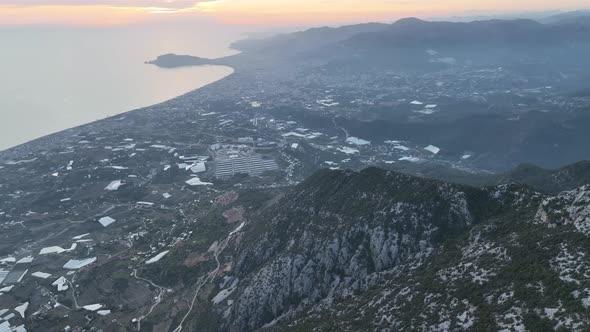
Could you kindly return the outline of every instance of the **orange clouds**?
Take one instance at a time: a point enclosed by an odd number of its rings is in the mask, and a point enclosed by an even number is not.
[[[20,0],[8,5],[3,5],[0,1],[0,25],[56,24],[61,25],[88,26],[100,26],[125,25],[156,20],[163,14],[183,15],[192,12],[197,12],[195,0]]]
[[[201,4],[197,7],[205,9],[222,20],[234,23],[264,24],[309,23],[331,23],[361,21],[386,21],[405,16],[420,15],[430,15],[439,11],[444,11],[444,6],[433,6],[425,3],[429,1],[397,1],[375,0],[362,1],[354,0],[332,0],[314,1],[260,0],[242,1],[221,0]]]
[[[113,25],[130,24],[148,21],[161,20],[164,14],[170,18],[199,14],[208,16],[224,22],[255,24],[306,24],[339,23],[361,21],[388,21],[407,16],[463,15],[472,11],[517,11],[554,9],[554,2],[549,0],[362,0],[181,0],[4,0],[0,6],[0,24],[19,24]],[[590,7],[587,0],[563,0],[559,2],[560,9],[567,10]]]
[[[95,26],[125,25],[135,23],[140,21],[142,17],[141,9],[133,8],[116,8],[105,6],[34,6],[22,7],[0,6],[0,25],[16,25],[47,24]]]
[[[225,21],[244,23],[276,23],[280,24],[291,23],[326,23],[364,21],[390,21],[398,18],[412,16],[427,17],[449,15],[465,15],[471,12],[489,12],[528,11],[554,9],[561,9],[568,10],[583,8],[590,8],[589,0],[562,0],[556,8],[555,2],[550,0],[394,0],[251,0],[218,0],[196,5]]]

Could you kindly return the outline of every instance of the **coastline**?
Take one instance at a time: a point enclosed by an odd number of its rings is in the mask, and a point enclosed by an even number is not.
[[[168,99],[155,103],[137,108],[125,110],[104,118],[98,119],[73,126],[51,133],[33,139],[2,150],[0,150],[0,160],[10,159],[22,153],[27,153],[35,149],[36,145],[41,145],[58,141],[62,137],[72,131],[81,128],[119,117],[123,116],[128,113],[140,111],[159,106],[169,103],[207,87],[213,84],[218,83],[236,74],[236,70],[234,67],[227,65],[203,65],[195,67],[222,67],[231,69],[230,73],[216,80],[207,83],[199,87],[190,90]],[[182,70],[182,67],[172,68],[163,68],[157,67],[162,70]]]
[[[218,79],[209,82],[196,88],[190,89],[191,90],[179,94],[171,98],[168,98],[160,102],[152,103],[148,105],[122,111],[104,118],[97,119],[62,129],[30,140],[7,148],[0,151],[0,160],[12,158],[8,156],[27,152],[29,146],[47,141],[54,141],[53,138],[56,138],[70,131],[100,122],[121,116],[131,112],[139,111],[159,106],[163,104],[168,103],[192,93],[224,80],[236,74],[236,70],[234,67],[224,64],[206,64],[192,67],[195,68],[215,67],[222,68],[227,68],[231,70],[228,74]],[[161,70],[182,70],[187,67],[165,68],[155,66]]]
[[[40,28],[29,31],[20,28],[9,34],[0,34],[7,37],[5,59],[0,66],[0,72],[11,79],[4,80],[0,86],[0,107],[3,111],[0,123],[0,151],[11,150],[21,145],[33,142],[56,133],[138,109],[160,104],[222,79],[236,71],[231,65],[220,67],[201,66],[168,71],[154,66],[145,66],[144,61],[169,52],[201,55],[211,59],[224,58],[240,52],[232,47],[235,41],[243,38],[240,31],[220,28],[213,36],[205,28],[193,31],[182,26],[158,26],[148,28],[118,28],[112,29],[94,28],[81,31],[70,28],[58,29]],[[48,40],[55,41],[47,45],[43,57],[37,58],[36,53],[22,47],[24,41],[34,46]],[[224,65],[216,62],[211,65]]]

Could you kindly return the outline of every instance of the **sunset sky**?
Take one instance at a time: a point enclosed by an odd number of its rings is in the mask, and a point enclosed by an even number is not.
[[[199,0],[0,0],[0,25],[28,25],[41,24],[105,26],[176,20],[199,19],[220,21],[224,23],[270,25],[359,22],[366,21],[389,21],[397,18],[409,16],[427,17],[449,15],[461,15],[525,11],[590,9],[590,0],[563,0],[558,2],[546,0],[371,0]]]

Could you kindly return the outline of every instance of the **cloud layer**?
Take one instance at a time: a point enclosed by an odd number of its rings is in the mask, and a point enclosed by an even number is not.
[[[362,0],[0,0],[0,25],[52,24],[101,25],[124,24],[156,20],[169,20],[190,17],[205,16],[224,23],[285,25],[292,24],[338,24],[371,21],[390,21],[406,16],[437,17],[455,15],[464,15],[467,11],[493,12],[535,11],[553,9],[558,6],[563,10],[590,8],[590,0],[560,0],[558,4],[553,0]]]
[[[99,6],[122,7],[151,7],[177,9],[193,8],[192,7],[199,3],[211,1],[212,0],[20,0],[16,1],[12,0],[0,0],[0,5],[14,6],[18,7],[19,6]]]

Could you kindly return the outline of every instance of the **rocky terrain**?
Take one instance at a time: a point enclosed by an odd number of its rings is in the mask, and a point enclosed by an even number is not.
[[[231,290],[228,306],[216,305],[227,320],[222,326],[230,330],[241,331],[265,327],[271,330],[334,330],[347,331],[370,330],[380,331],[413,330],[527,330],[534,331],[550,329],[585,330],[589,327],[588,313],[590,308],[588,247],[589,211],[589,192],[586,186],[554,196],[546,196],[519,185],[502,185],[478,189],[411,177],[376,169],[368,169],[359,173],[343,172],[320,172],[293,190],[261,216],[263,226],[252,220],[244,233],[245,244],[237,258],[231,278],[239,280]]]

